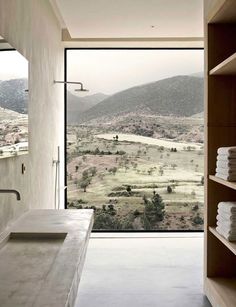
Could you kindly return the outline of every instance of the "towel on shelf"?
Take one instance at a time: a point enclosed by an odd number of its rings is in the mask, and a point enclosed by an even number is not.
[[[219,212],[224,212],[231,213],[236,212],[236,202],[234,201],[223,201],[218,203],[218,208]]]
[[[229,147],[222,147],[218,148],[217,153],[220,155],[225,155],[236,154],[236,146],[233,146]]]
[[[236,174],[236,167],[229,169],[231,168],[221,168],[217,167],[216,169],[216,173],[218,173],[223,175],[227,175]]]
[[[228,168],[231,170],[235,170],[234,169],[236,170],[236,159],[233,160],[233,159],[229,160],[217,160],[216,165],[217,168],[229,169]]]
[[[236,233],[236,223],[231,221],[231,222],[220,221],[218,220],[216,224],[220,227],[226,231],[234,233]]]
[[[219,225],[216,227],[220,228],[221,231],[229,235],[235,235],[236,237],[236,228],[230,229],[228,228],[223,225]]]
[[[233,182],[236,181],[236,174],[225,175],[220,173],[216,173],[215,176],[224,180]]]
[[[217,218],[216,216],[217,221],[226,222],[235,222],[236,224],[236,213],[234,214],[223,211],[223,212],[218,210]]]
[[[227,231],[232,231],[236,232],[236,223],[231,221],[229,222],[218,220],[217,221],[216,225],[223,228],[221,229],[229,230]]]
[[[236,158],[236,153],[234,154],[220,155],[218,154],[217,156],[217,160],[220,161],[234,161]]]
[[[217,232],[223,236],[226,240],[231,241],[236,241],[236,234],[230,234],[227,232],[224,231],[224,229],[223,231],[221,227],[217,226],[216,229]]]

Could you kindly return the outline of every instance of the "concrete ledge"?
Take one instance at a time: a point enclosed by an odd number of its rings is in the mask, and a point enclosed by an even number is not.
[[[9,230],[0,236],[0,242],[4,242],[0,251],[0,267],[4,268],[0,273],[0,301],[3,302],[5,307],[10,307],[14,306],[23,307],[33,306],[38,307],[68,307],[74,306],[87,248],[88,243],[93,223],[93,210],[31,210],[18,219]],[[40,261],[42,257],[42,251],[44,254],[44,259],[46,259],[47,248],[40,250],[43,239],[50,248],[50,242],[54,243],[54,236],[56,241],[61,238],[62,242],[54,255],[52,261],[43,275],[41,271]],[[21,263],[22,259],[30,259],[31,266],[26,263]],[[31,258],[31,245],[39,249],[39,254],[33,249]],[[29,280],[36,281],[33,285]],[[10,244],[8,244],[11,240],[16,241]],[[32,292],[31,286],[35,288]],[[8,254],[9,258],[4,257]],[[35,262],[31,260],[35,258]]]

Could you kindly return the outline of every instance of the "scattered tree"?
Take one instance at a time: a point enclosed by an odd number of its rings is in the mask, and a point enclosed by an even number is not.
[[[130,196],[132,191],[132,190],[130,185],[129,184],[126,188],[126,190],[129,194]]]
[[[80,188],[82,188],[85,193],[87,190],[87,188],[90,183],[91,182],[87,179],[89,178],[82,180],[80,183]]]
[[[145,195],[143,198],[145,208],[144,211],[144,226],[146,230],[150,229],[154,226],[155,226],[157,222],[159,222],[163,220],[165,215],[165,205],[160,195],[156,193],[155,193],[151,199],[148,199]]]
[[[167,187],[167,191],[169,194],[173,192],[171,191],[173,191],[171,186],[169,184]]]

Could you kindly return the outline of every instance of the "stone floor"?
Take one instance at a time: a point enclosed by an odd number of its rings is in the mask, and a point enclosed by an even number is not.
[[[95,235],[90,241],[87,256],[76,303],[76,307],[177,307],[206,307],[211,305],[203,294],[202,284],[203,258],[203,241],[202,234],[194,236],[190,235],[186,237],[182,237],[178,235],[156,237],[156,235],[146,234],[138,238],[129,235],[121,237],[112,238]]]

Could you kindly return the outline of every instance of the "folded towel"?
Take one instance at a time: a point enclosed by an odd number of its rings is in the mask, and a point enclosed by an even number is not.
[[[229,222],[225,222],[224,220],[224,222],[220,220],[217,220],[217,224],[216,222],[217,226],[218,226],[225,230],[226,231],[231,232],[229,231],[236,233],[236,223],[231,221]]]
[[[217,160],[216,164],[217,168],[229,169],[232,170],[230,169],[235,169],[236,171],[236,159],[233,159],[229,160]]]
[[[226,239],[226,240],[231,241],[236,241],[236,235],[229,234],[224,232],[221,228],[217,226],[216,229],[216,231]]]
[[[235,174],[236,176],[236,167],[229,169],[231,168],[221,168],[217,167],[216,169],[216,173],[218,173],[224,175],[228,175]]]
[[[220,161],[234,161],[236,158],[236,153],[233,154],[221,155],[218,154],[217,156],[217,160]]]
[[[216,221],[227,222],[235,222],[236,224],[236,213],[230,213],[223,211],[223,212],[218,210],[218,214],[216,218],[218,220]]]
[[[217,152],[219,155],[224,154],[222,155],[235,154],[236,152],[236,146],[231,146],[233,147],[222,147],[218,148]]]
[[[235,235],[236,237],[236,229],[234,228],[235,229],[230,229],[224,226],[223,224],[223,226],[221,225],[216,226],[221,229],[220,230],[226,234],[231,235]]]
[[[229,213],[236,212],[236,202],[234,201],[223,201],[218,203],[218,208],[219,212],[225,212]]]
[[[216,173],[215,176],[222,179],[227,181],[232,182],[236,181],[236,174],[225,175],[220,173]]]

